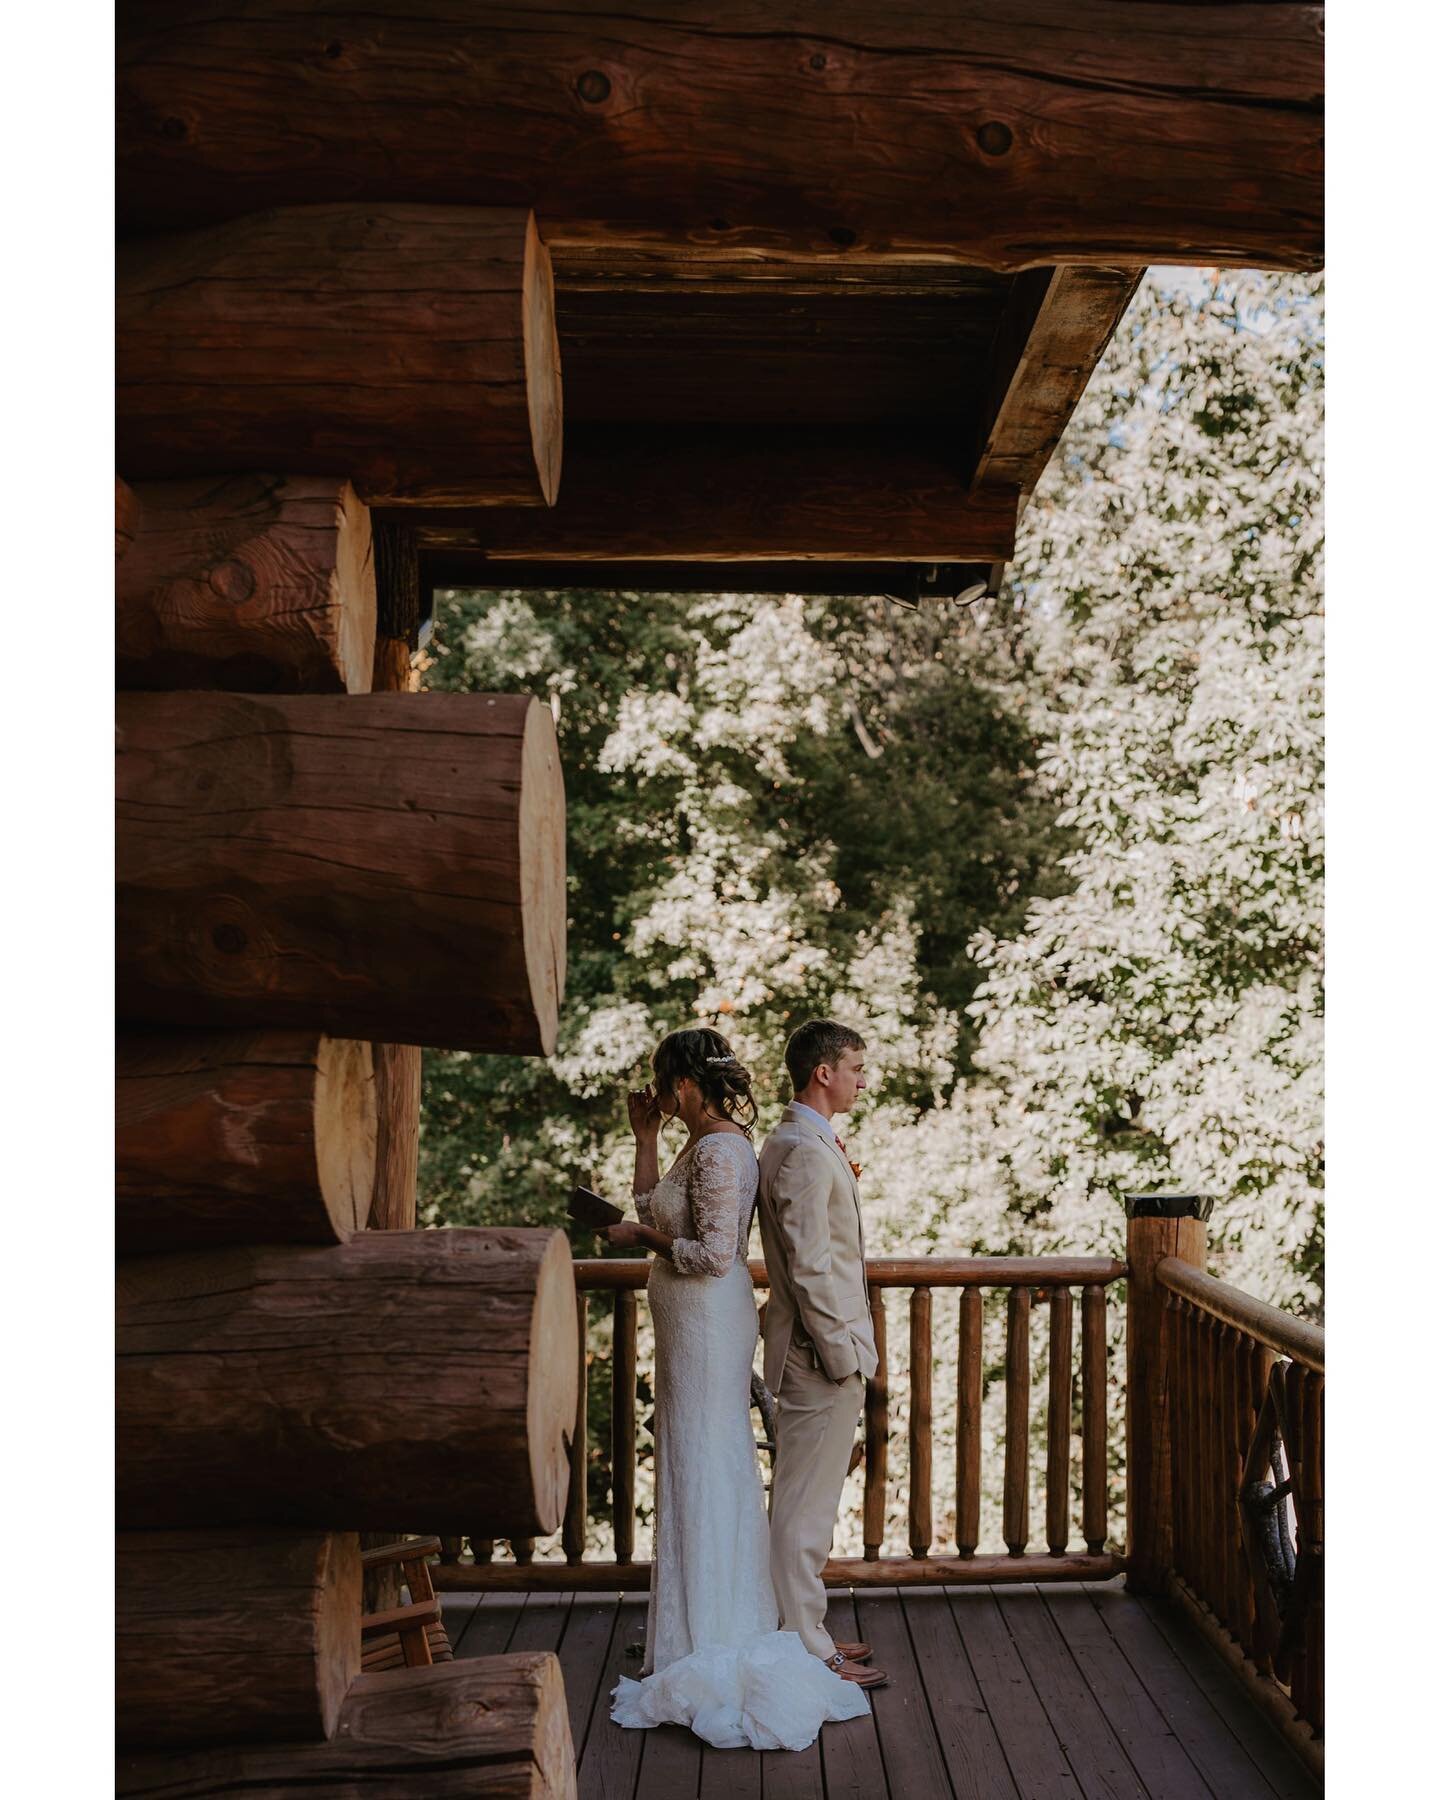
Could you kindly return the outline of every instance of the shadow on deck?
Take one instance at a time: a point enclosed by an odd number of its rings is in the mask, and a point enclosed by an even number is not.
[[[529,1650],[555,1650],[564,1669],[582,1800],[946,1800],[1061,1800],[1275,1800],[1311,1800],[1320,1787],[1207,1644],[1165,1603],[1132,1596],[1119,1580],[1104,1584],[955,1589],[878,1589],[831,1593],[831,1631],[869,1641],[892,1683],[872,1695],[873,1718],[824,1727],[820,1742],[800,1754],[711,1750],[679,1728],[629,1732],[609,1724],[608,1695],[620,1674],[637,1675],[645,1615],[644,1596],[529,1593],[445,1596],[446,1627],[460,1658]]]

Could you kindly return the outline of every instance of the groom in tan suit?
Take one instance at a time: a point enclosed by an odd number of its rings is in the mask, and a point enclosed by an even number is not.
[[[785,1060],[795,1096],[760,1153],[759,1216],[770,1289],[764,1327],[764,1380],[777,1402],[777,1445],[771,1489],[771,1573],[783,1630],[798,1632],[806,1648],[862,1687],[880,1684],[885,1674],[862,1666],[867,1644],[837,1644],[825,1629],[826,1598],[821,1573],[831,1547],[836,1516],[868,1379],[878,1366],[868,1302],[858,1181],[831,1121],[849,1110],[865,1086],[864,1041],[857,1032],[832,1020],[802,1024],[786,1045]]]

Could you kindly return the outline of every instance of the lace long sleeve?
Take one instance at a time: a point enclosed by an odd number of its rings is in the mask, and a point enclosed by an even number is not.
[[[687,1190],[695,1238],[675,1237],[670,1251],[676,1268],[685,1273],[723,1277],[736,1259],[741,1199],[741,1181],[737,1158],[713,1137],[696,1145]]]
[[[653,1204],[655,1191],[653,1187],[642,1192],[633,1193],[633,1198],[640,1223],[654,1228],[656,1222],[654,1217]]]

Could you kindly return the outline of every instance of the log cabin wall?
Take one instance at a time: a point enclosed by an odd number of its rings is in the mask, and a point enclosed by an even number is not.
[[[563,1509],[574,1408],[574,1299],[563,1233],[415,1232],[421,1043],[452,1034],[480,1049],[549,1050],[565,981],[563,792],[550,712],[524,696],[421,696],[410,691],[419,593],[363,495],[545,503],[559,470],[559,387],[548,265],[533,219],[523,208],[275,215],[266,225],[172,235],[122,254],[120,453],[116,492],[120,950],[117,1073],[119,1407],[117,1661],[123,1785],[184,1779],[212,1792],[226,1759],[263,1755],[266,1787],[306,1778],[341,1736],[362,1780],[364,1730],[381,1702],[361,1675],[361,1615],[402,1601],[398,1570],[361,1574],[361,1545],[391,1541],[450,1492],[456,1522],[477,1510],[497,1532],[550,1530]],[[516,1778],[541,1768],[557,1794],[573,1779],[562,1683],[551,1658],[469,1670],[463,1693],[396,1695],[414,1741],[385,1757],[393,1792],[412,1758],[419,1792],[454,1708],[503,1723]],[[451,380],[407,364],[413,388],[351,386],[349,414],[337,415],[325,376],[371,351],[405,355],[403,305],[428,316],[441,303],[474,350],[433,338]],[[429,259],[436,294],[384,295],[396,253]],[[489,1768],[497,1750],[474,1725],[454,1750]],[[448,1032],[432,1007],[442,989],[459,1001]],[[420,895],[429,920],[406,911],[405,886]]]

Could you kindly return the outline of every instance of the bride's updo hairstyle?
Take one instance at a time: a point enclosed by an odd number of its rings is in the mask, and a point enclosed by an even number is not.
[[[750,1074],[734,1054],[728,1041],[718,1032],[706,1026],[673,1031],[660,1041],[651,1060],[658,1092],[672,1094],[679,1079],[688,1078],[697,1083],[707,1111],[738,1126],[749,1137],[754,1129],[758,1110],[752,1091]]]

